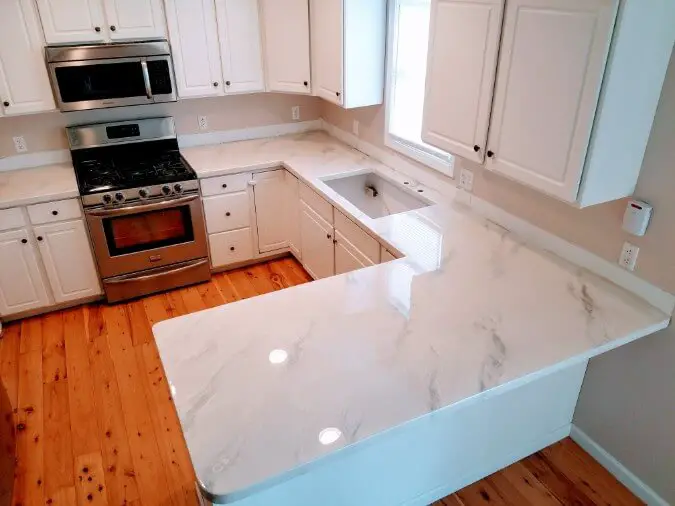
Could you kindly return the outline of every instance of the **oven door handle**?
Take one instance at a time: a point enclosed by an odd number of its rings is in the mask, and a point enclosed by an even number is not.
[[[142,72],[146,93],[147,98],[151,100],[153,99],[153,95],[152,90],[146,57],[141,60],[141,66]]]
[[[179,267],[169,266],[158,269],[151,274],[138,275],[134,273],[104,280],[106,284],[122,284],[130,282],[148,281],[154,279],[159,278],[168,274],[174,274],[194,269],[202,266],[209,261],[206,259],[198,259],[200,260],[192,261]]]
[[[188,203],[193,201],[199,198],[199,195],[193,195],[179,198],[164,200],[157,202],[152,202],[111,209],[85,210],[85,213],[90,216],[99,217],[113,217],[134,214],[142,212],[165,209]]]

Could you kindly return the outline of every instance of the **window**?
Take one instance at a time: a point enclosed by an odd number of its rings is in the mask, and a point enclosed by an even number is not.
[[[451,176],[454,158],[448,153],[422,142],[421,136],[425,86],[430,9],[431,0],[392,0],[389,23],[388,62],[388,81],[386,114],[385,145],[407,156]]]

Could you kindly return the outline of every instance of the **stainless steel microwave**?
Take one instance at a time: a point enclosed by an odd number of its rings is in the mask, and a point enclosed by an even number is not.
[[[58,108],[63,112],[177,101],[175,79],[169,43],[164,41],[158,41],[79,46],[50,46],[46,48],[46,58],[51,82]]]

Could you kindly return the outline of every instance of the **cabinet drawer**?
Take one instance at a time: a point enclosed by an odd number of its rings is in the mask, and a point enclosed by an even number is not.
[[[249,196],[247,192],[240,192],[231,194],[216,196],[203,199],[205,213],[206,225],[208,233],[215,233],[228,231],[250,226]]]
[[[40,204],[31,205],[27,207],[30,220],[32,224],[42,224],[74,219],[81,217],[81,209],[79,199],[70,199]]]
[[[341,233],[344,238],[352,244],[355,248],[369,259],[376,264],[380,262],[380,243],[372,237],[342,213],[336,210],[335,213],[335,228]]]
[[[301,182],[300,187],[300,198],[318,214],[330,224],[334,224],[333,211],[333,206],[326,200],[305,184]]]
[[[203,196],[207,196],[221,194],[238,192],[246,190],[248,184],[252,177],[251,173],[241,173],[237,174],[229,175],[205,179],[201,180],[201,188]]]
[[[13,229],[23,227],[25,224],[25,219],[23,214],[21,208],[12,208],[0,210],[0,231]]]
[[[212,265],[215,268],[252,259],[253,255],[252,237],[250,228],[214,234],[209,236],[209,241]]]

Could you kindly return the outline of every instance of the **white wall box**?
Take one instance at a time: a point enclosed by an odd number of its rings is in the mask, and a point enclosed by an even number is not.
[[[38,14],[32,0],[8,0],[3,3],[0,19],[0,115],[12,115],[32,113],[53,110],[55,106],[44,59],[44,42]]]
[[[310,44],[308,0],[260,0],[261,15],[262,19],[261,23],[263,35],[267,91],[307,94],[311,94],[310,69]]]
[[[310,275],[315,279],[319,279],[335,275],[335,250],[333,240],[334,231],[332,224],[328,223],[324,218],[305,202],[301,200],[301,216],[300,220],[302,261],[303,265]]]
[[[4,316],[49,306],[50,300],[45,283],[40,272],[37,250],[32,242],[26,229],[20,229],[12,231],[0,233],[0,315]]]
[[[222,66],[223,84],[223,89],[226,94],[260,92],[265,90],[259,15],[258,0],[216,0],[216,9]]]
[[[216,15],[216,8],[213,0],[166,0],[166,16],[174,63],[178,95],[183,98],[218,96],[223,94],[221,62]]]
[[[76,220],[39,226],[34,229],[42,259],[50,282],[55,302],[62,303],[87,298],[101,294],[101,290],[97,272],[89,243],[88,235],[83,220]]]
[[[426,142],[474,161],[485,161],[487,168],[560,199],[582,207],[625,197],[634,191],[675,39],[675,3],[665,0],[655,0],[648,9],[638,0],[510,0],[506,3],[502,0],[432,0],[433,23],[431,31],[423,137]],[[499,22],[503,8],[503,27]]]
[[[386,35],[386,0],[311,0],[310,10],[311,18],[313,87],[316,95],[345,108],[353,108],[381,104],[383,100]]]
[[[257,173],[253,175],[254,184],[253,188],[258,241],[258,253],[266,253],[289,248],[289,225],[286,219],[287,213],[286,208],[290,200],[286,190],[285,178],[288,173],[283,169]]]
[[[37,0],[38,6],[47,44],[59,44],[89,42],[102,42],[137,39],[149,39],[165,37],[166,32],[162,0]]]

